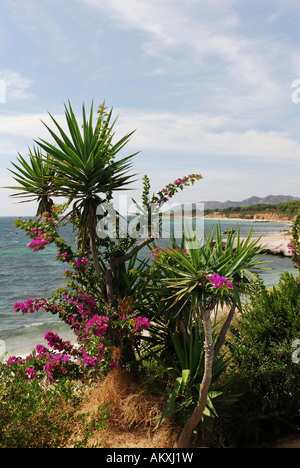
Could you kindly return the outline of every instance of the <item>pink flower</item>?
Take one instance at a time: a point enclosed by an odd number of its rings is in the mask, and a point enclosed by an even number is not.
[[[30,380],[34,379],[36,374],[36,370],[32,368],[26,368],[25,371],[28,375],[25,378],[25,380]]]
[[[51,240],[51,238],[46,236],[42,231],[38,231],[38,236],[33,238],[33,239],[27,246],[27,247],[32,249],[32,251],[36,252],[42,250],[44,250],[46,246]]]
[[[78,258],[76,261],[76,268],[79,269],[82,267],[80,266],[87,265],[90,263],[88,259],[82,258]]]
[[[145,329],[149,329],[150,327],[150,323],[148,318],[143,317],[139,316],[134,319],[136,325],[135,327],[135,331],[139,331]]]
[[[107,329],[109,325],[109,319],[110,318],[102,316],[96,315],[86,323],[85,333],[88,335],[91,333],[99,337],[99,336],[102,337]]]
[[[224,287],[228,288],[229,289],[233,289],[233,285],[231,281],[230,281],[226,278],[217,274],[218,273],[215,273],[208,277],[206,276],[208,275],[204,275],[205,278],[209,278],[208,279],[212,284],[212,286],[216,288],[221,289]]]

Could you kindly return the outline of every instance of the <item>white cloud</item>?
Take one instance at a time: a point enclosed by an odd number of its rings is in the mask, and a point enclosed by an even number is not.
[[[190,153],[202,155],[211,155],[253,157],[265,159],[270,161],[276,160],[300,161],[300,144],[287,134],[274,131],[240,130],[238,121],[234,121],[226,116],[219,116],[213,117],[205,114],[189,113],[173,113],[143,112],[123,110],[120,114],[117,127],[120,134],[129,132],[136,128],[136,132],[130,143],[131,147],[150,150],[183,152],[181,154]]]
[[[30,99],[34,97],[34,94],[30,90],[33,83],[33,79],[21,76],[18,72],[11,70],[6,69],[4,70],[0,70],[0,77],[3,81],[5,85],[6,96],[6,100],[13,99],[22,100],[26,99]]]
[[[48,113],[23,113],[21,114],[4,114],[0,115],[0,134],[7,135],[12,135],[24,137],[28,138],[28,142],[30,145],[30,140],[34,139],[43,138],[49,138],[49,133],[48,131],[42,122],[46,123],[48,125],[52,128],[54,128],[54,125]],[[60,125],[64,126],[65,119],[64,114],[54,114],[53,117]]]
[[[136,130],[127,146],[132,149],[141,151],[152,150],[159,152],[166,151],[197,156],[228,156],[253,157],[268,161],[284,160],[296,162],[300,161],[300,143],[285,132],[250,129],[245,130],[243,126],[239,127],[239,122],[225,115],[213,115],[190,112],[183,113],[140,111],[133,109],[120,109],[116,127],[116,138]],[[0,153],[6,151],[12,153],[9,143],[14,136],[22,138],[27,141],[27,147],[32,145],[33,140],[42,139],[51,140],[51,136],[42,121],[55,131],[57,130],[49,115],[44,113],[38,114],[25,113],[18,115],[0,115],[0,132],[3,136],[0,148]],[[64,114],[56,114],[52,117],[67,131]]]
[[[280,36],[269,36],[266,31],[265,37],[255,35],[255,31],[244,34],[240,18],[235,8],[237,1],[214,0],[209,2],[205,0],[182,0],[178,2],[171,0],[99,0],[78,0],[76,1],[101,12],[117,27],[126,31],[143,33],[138,37],[145,55],[151,57],[149,69],[145,69],[145,74],[157,76],[165,74],[172,77],[172,85],[176,88],[176,77],[188,84],[193,80],[194,105],[205,105],[219,112],[230,112],[243,118],[249,117],[250,113],[260,120],[262,110],[265,118],[272,118],[289,105],[287,85],[287,76],[289,67],[294,67],[297,71],[299,64],[299,55],[295,46],[280,40]],[[186,92],[180,83],[178,89]]]

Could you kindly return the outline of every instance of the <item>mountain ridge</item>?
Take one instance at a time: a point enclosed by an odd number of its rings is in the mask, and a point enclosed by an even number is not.
[[[253,196],[241,201],[234,201],[228,200],[224,202],[214,201],[201,201],[204,205],[205,210],[220,209],[232,207],[242,207],[250,206],[258,204],[277,204],[294,201],[300,201],[300,198],[288,195],[269,195],[265,197],[261,197]]]

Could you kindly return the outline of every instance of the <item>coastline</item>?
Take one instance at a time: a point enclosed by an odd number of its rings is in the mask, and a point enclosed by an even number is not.
[[[231,217],[226,217],[222,215],[218,216],[216,214],[212,215],[208,214],[204,215],[204,219],[206,219],[218,221],[222,220],[227,221],[237,221],[241,222],[260,223],[277,223],[286,224],[290,226],[294,225],[293,224],[293,220],[285,218],[281,218],[275,217],[277,218],[267,217],[255,217],[252,219],[247,218]]]
[[[291,254],[290,249],[287,244],[292,240],[292,236],[289,231],[280,232],[269,236],[264,236],[260,238],[255,236],[253,239],[260,239],[259,244],[262,248],[262,253],[266,253],[274,255],[282,255],[286,257],[292,257],[292,252]]]
[[[259,244],[262,248],[262,253],[266,253],[274,255],[281,255],[287,257],[292,257],[288,244],[292,239],[292,234],[290,229],[294,223],[290,220],[286,219],[278,219],[262,218],[254,219],[234,218],[230,218],[221,216],[217,217],[216,215],[205,215],[204,219],[219,221],[245,222],[258,223],[272,223],[285,224],[287,227],[287,229],[270,235],[259,237],[257,236],[253,237],[253,240],[259,240]]]
[[[0,331],[0,340],[5,341],[8,355],[27,356],[37,344],[43,343],[43,337],[46,331],[50,330],[62,336],[64,340],[70,340],[68,329],[63,331],[61,322],[56,322],[56,318],[41,315],[34,317],[12,317],[6,312],[11,310],[11,302],[20,301],[29,297],[48,297],[60,284],[61,273],[65,267],[57,264],[55,252],[50,249],[39,257],[31,255],[24,246],[26,239],[22,232],[16,231],[10,220],[2,222],[2,236],[3,262],[0,278],[0,283],[2,294],[2,301],[0,311],[1,324]],[[265,280],[268,285],[275,284],[278,280],[279,272],[293,268],[287,245],[291,238],[290,232],[292,223],[286,220],[260,220],[253,225],[254,229],[253,238],[257,238],[261,235],[260,244],[267,247],[262,251],[273,255],[272,271],[265,273]],[[211,224],[221,224],[222,231],[238,227],[236,223],[241,222],[241,238],[246,238],[252,220],[214,217],[215,221],[210,216],[203,219],[207,220],[208,230]],[[47,285],[40,286],[40,277],[47,277]],[[226,234],[222,234],[222,238],[226,239]]]

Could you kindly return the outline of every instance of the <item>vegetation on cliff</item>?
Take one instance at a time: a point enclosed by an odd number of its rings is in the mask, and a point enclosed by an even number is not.
[[[300,201],[293,201],[289,202],[275,204],[257,204],[250,206],[234,206],[222,209],[211,209],[205,210],[205,215],[213,215],[236,218],[234,217],[245,219],[253,219],[262,217],[262,215],[268,219],[274,219],[291,220],[291,221],[295,219],[300,208]]]

